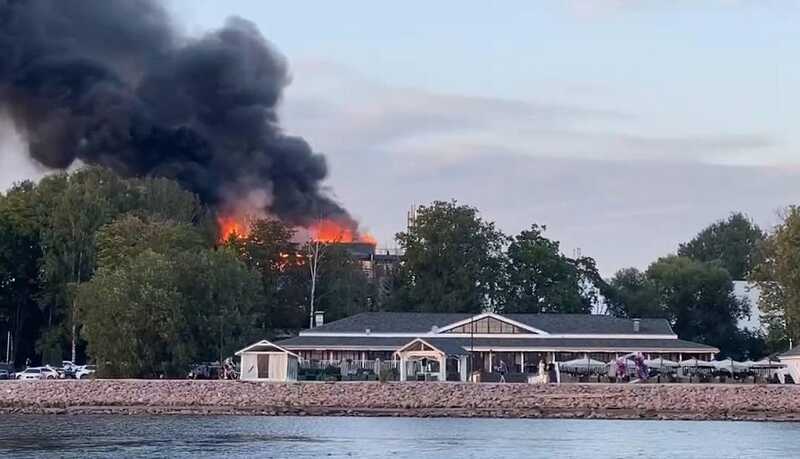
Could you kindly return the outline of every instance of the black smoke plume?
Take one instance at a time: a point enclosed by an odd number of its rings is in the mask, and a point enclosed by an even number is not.
[[[5,110],[28,143],[30,156],[47,168],[64,169],[76,160],[108,167],[127,177],[151,175],[174,178],[200,195],[206,203],[221,209],[256,195],[267,212],[300,226],[321,215],[353,224],[346,212],[322,192],[321,182],[327,175],[326,161],[301,138],[282,134],[275,109],[289,80],[286,60],[271,47],[254,24],[239,18],[229,19],[223,28],[194,39],[179,35],[165,11],[152,0],[0,0],[0,112]]]

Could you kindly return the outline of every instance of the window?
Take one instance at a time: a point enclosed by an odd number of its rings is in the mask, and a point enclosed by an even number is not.
[[[504,321],[491,317],[486,317],[479,320],[471,322],[449,330],[444,333],[463,334],[517,334],[532,333],[528,330],[522,329]]]

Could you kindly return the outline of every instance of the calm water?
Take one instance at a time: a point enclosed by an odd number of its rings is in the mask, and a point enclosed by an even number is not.
[[[800,423],[764,423],[644,421],[459,419],[256,417],[25,416],[0,417],[0,457],[266,457],[317,458],[324,457],[481,458],[563,457],[588,458],[678,457],[682,458],[773,457],[798,457],[800,453]]]

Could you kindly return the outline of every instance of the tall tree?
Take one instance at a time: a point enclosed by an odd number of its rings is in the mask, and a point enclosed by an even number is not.
[[[294,242],[295,230],[287,224],[275,219],[257,219],[252,222],[246,236],[230,238],[225,244],[238,253],[242,261],[260,275],[264,293],[264,301],[259,310],[259,321],[260,327],[266,336],[271,336],[279,330],[304,328],[307,324],[306,302],[307,298],[308,274],[304,255],[298,243]]]
[[[328,246],[319,266],[317,292],[317,310],[325,312],[326,320],[336,320],[362,312],[373,310],[375,306],[375,298],[377,294],[377,286],[364,270],[360,262],[353,257],[346,246],[333,244]]]
[[[506,281],[501,309],[507,313],[543,313],[547,312],[570,313],[590,313],[597,302],[596,287],[604,284],[597,271],[594,260],[588,257],[568,258],[560,252],[560,243],[542,236],[547,227],[535,225],[514,237],[507,250]]]
[[[607,312],[614,316],[632,318],[662,318],[667,316],[668,312],[662,308],[663,304],[659,300],[658,286],[642,272],[634,268],[626,268],[618,271],[609,282],[612,293],[606,296]]]
[[[502,279],[503,247],[508,238],[492,224],[480,218],[477,209],[452,202],[437,201],[429,206],[421,206],[408,230],[397,234],[397,239],[404,252],[400,270],[401,286],[394,296],[391,308],[418,311],[441,312],[478,312],[495,307],[500,294],[499,285]]]
[[[738,298],[734,293],[733,283],[727,270],[716,263],[705,263],[685,257],[673,255],[661,258],[650,266],[647,271],[647,277],[655,284],[658,294],[658,308],[666,313],[675,331],[681,338],[716,346],[725,354],[736,351],[736,340],[739,333],[737,322],[749,313],[749,305],[747,300]]]
[[[88,343],[87,350],[98,366],[102,375],[114,377],[152,377],[167,372],[172,361],[169,351],[181,342],[180,328],[190,318],[184,316],[182,306],[185,300],[178,288],[176,265],[163,255],[147,250],[129,261],[123,266],[101,268],[92,279],[78,287],[77,299],[86,326],[83,331]]]
[[[769,341],[774,347],[786,349],[790,339],[795,343],[800,343],[800,207],[792,206],[786,209],[782,220],[763,244],[761,261],[753,271],[751,278],[760,288],[759,307],[762,313],[762,321],[766,322],[770,332]]]
[[[249,269],[227,250],[186,251],[169,257],[147,249],[121,265],[101,267],[93,278],[77,288],[77,299],[84,321],[89,354],[97,363],[102,373],[108,376],[127,377],[182,376],[191,362],[216,359],[227,356],[254,338],[252,312],[262,300],[261,287],[257,274]]]
[[[742,213],[733,213],[726,219],[720,220],[703,229],[697,236],[687,243],[679,245],[678,255],[705,262],[718,261],[723,268],[727,269],[734,280],[745,280],[757,262],[759,244],[764,240],[765,234],[756,224]]]
[[[187,251],[197,251],[206,247],[205,241],[201,231],[189,224],[175,222],[158,216],[152,217],[140,216],[133,214],[123,214],[110,223],[99,228],[95,235],[97,258],[97,265],[112,267],[122,264],[148,249],[161,254],[171,256]]]
[[[74,288],[92,277],[95,267],[95,248],[94,237],[95,231],[108,222],[123,209],[127,197],[126,186],[120,178],[107,170],[98,168],[86,168],[63,178],[58,176],[45,178],[39,189],[46,204],[46,219],[42,233],[43,261],[42,271],[43,293],[40,298],[48,316],[48,330],[39,346],[48,361],[60,361],[63,356],[57,336],[70,336],[72,359],[76,359],[78,329],[80,320],[77,314],[78,310],[74,300]],[[59,328],[56,319],[65,325],[67,329]]]
[[[32,183],[26,182],[14,186],[4,195],[0,194],[0,329],[4,332],[0,338],[4,350],[8,344],[8,336],[6,332],[10,332],[12,353],[5,349],[12,361],[24,361],[35,353],[34,342],[42,325],[42,315],[35,300],[39,291],[38,275],[39,269],[38,263],[41,256],[40,233],[35,213],[35,188]]]

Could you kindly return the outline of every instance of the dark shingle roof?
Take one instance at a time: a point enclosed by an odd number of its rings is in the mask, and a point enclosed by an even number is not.
[[[800,356],[800,346],[796,346],[790,350],[785,353],[779,355],[781,356],[778,357],[789,357]]]
[[[367,328],[373,333],[428,333],[433,326],[441,328],[450,324],[476,316],[472,314],[456,313],[407,313],[385,312],[369,312],[359,314],[335,321],[314,329],[313,332],[340,332],[363,333]],[[502,316],[552,334],[633,334],[633,320],[601,315],[573,314],[510,314]],[[640,334],[674,334],[666,319],[640,319]]]
[[[459,348],[469,350],[473,345],[477,348],[517,349],[530,348],[577,350],[583,351],[604,350],[624,352],[643,351],[652,351],[656,349],[663,349],[667,351],[694,350],[706,352],[718,352],[717,348],[697,343],[676,339],[628,339],[606,338],[476,338],[472,340],[466,338],[420,337],[425,341],[447,353],[454,354],[460,353]],[[293,351],[305,349],[349,349],[396,350],[414,340],[416,338],[402,337],[375,337],[365,336],[357,337],[317,336],[300,336],[281,341],[276,344]]]
[[[363,333],[367,328],[373,333],[428,333],[434,325],[441,328],[452,323],[472,317],[472,314],[452,313],[407,313],[385,312],[366,312],[335,321],[313,329],[314,332],[354,332]]]
[[[314,336],[299,336],[289,339],[280,341],[275,344],[288,349],[293,349],[304,348],[309,349],[313,348],[326,349],[332,347],[346,348],[349,347],[355,348],[366,347],[376,350],[394,350],[408,343],[414,339],[409,337],[371,337],[367,336],[361,337]]]

